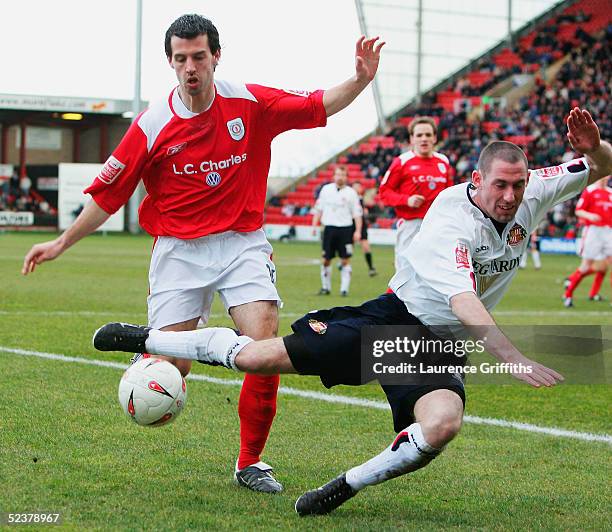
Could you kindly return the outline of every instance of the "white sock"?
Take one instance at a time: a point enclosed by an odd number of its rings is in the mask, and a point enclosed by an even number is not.
[[[349,263],[349,265],[344,265],[341,271],[341,292],[348,292],[350,287],[352,268]]]
[[[217,362],[227,367],[237,370],[235,363],[235,357],[245,346],[254,340],[246,336],[238,336],[232,329],[226,328],[207,327],[202,329],[182,332],[151,330],[145,344],[148,353],[211,362]]]
[[[349,470],[346,474],[346,481],[354,490],[360,490],[368,486],[377,484],[423,467],[436,457],[442,450],[433,447],[427,443],[423,436],[420,424],[414,423],[399,433],[392,444],[381,453],[364,463]]]
[[[537,269],[541,268],[541,262],[540,255],[539,251],[535,250],[536,251],[532,251],[532,257],[535,268]]]
[[[331,266],[332,265],[328,266],[321,265],[321,280],[322,288],[331,291],[331,278],[332,270]]]

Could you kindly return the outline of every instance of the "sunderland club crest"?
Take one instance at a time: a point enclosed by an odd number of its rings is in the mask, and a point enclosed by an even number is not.
[[[310,328],[315,332],[321,335],[325,334],[327,330],[328,325],[326,323],[313,319],[309,319],[308,323],[309,323]]]
[[[511,246],[517,246],[527,237],[527,233],[526,229],[517,223],[508,231],[507,240],[507,244]]]

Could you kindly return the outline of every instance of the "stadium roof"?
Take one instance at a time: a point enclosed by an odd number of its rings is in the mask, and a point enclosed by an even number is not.
[[[0,123],[11,125],[25,120],[30,124],[41,125],[57,125],[70,119],[70,113],[73,120],[78,120],[80,124],[96,124],[101,117],[117,117],[130,118],[132,114],[131,109],[133,104],[130,100],[99,98],[85,98],[61,96],[53,96],[22,94],[0,94]]]

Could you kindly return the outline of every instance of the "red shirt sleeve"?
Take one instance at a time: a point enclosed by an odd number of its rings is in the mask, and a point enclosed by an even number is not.
[[[84,190],[84,194],[90,194],[99,207],[109,214],[113,214],[129,200],[141,178],[141,173],[148,159],[147,138],[136,120],[132,124],[119,144],[107,161],[101,171],[89,187]]]
[[[323,102],[323,95],[324,91],[320,90],[311,93],[304,91],[292,91],[270,88],[259,85],[248,84],[248,88],[257,99],[261,107],[263,122],[267,127],[273,137],[285,131],[293,129],[306,129],[325,126],[327,122],[327,117]]]
[[[398,192],[402,181],[402,165],[401,160],[398,156],[394,160],[382,180],[379,189],[379,197],[384,205],[394,207],[403,206],[407,206],[408,194]]]

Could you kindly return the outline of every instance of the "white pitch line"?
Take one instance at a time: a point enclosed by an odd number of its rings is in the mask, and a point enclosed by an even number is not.
[[[581,432],[551,427],[546,427],[501,419],[464,415],[464,421],[468,423],[496,426],[557,437],[561,437],[593,442],[601,442],[612,444],[612,435]],[[371,408],[382,410],[389,410],[389,405],[383,402],[366,399],[298,389],[282,386],[278,390],[282,394],[323,401],[330,403],[341,404]],[[101,360],[67,356],[58,354],[11,348],[0,346],[0,352],[67,362],[71,362],[104,367],[114,368],[123,370],[127,368],[127,364]],[[187,378],[191,380],[206,382],[226,386],[242,386],[242,380],[217,378],[199,374],[190,374]]]
[[[556,310],[558,311],[550,310],[533,310],[529,311],[517,310],[507,310],[493,311],[493,316],[547,316],[551,317],[586,316],[612,316],[612,308],[607,311],[596,311]]]
[[[38,316],[86,316],[107,316],[119,319],[123,316],[145,316],[146,310],[139,312],[95,311],[88,311],[84,310],[76,311],[65,311],[59,310],[51,311],[29,310],[0,310],[0,315],[15,315]],[[493,311],[494,316],[504,317],[505,316],[559,317],[578,316],[582,317],[586,316],[595,317],[605,316],[612,317],[612,308],[608,311],[590,311],[560,310],[556,311],[546,310],[509,310]],[[301,317],[306,313],[300,312],[280,312],[280,318],[297,318]],[[214,313],[209,316],[213,319],[218,319],[227,317],[228,315],[224,313]]]

